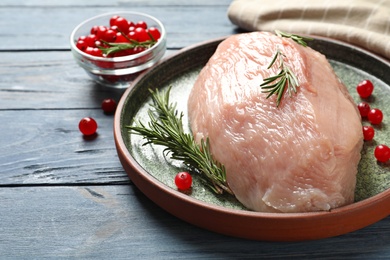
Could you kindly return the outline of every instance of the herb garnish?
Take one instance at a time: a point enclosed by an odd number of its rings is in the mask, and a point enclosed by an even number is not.
[[[307,47],[307,41],[312,41],[313,39],[313,38],[301,36],[296,34],[291,34],[287,33],[277,30],[275,30],[275,34],[278,36],[288,38],[290,38],[299,44],[305,47]]]
[[[271,68],[279,56],[280,67],[280,71],[277,75],[266,78],[262,84],[260,85],[264,91],[262,93],[269,93],[266,98],[268,98],[274,94],[277,95],[276,105],[279,106],[281,100],[286,88],[290,96],[292,95],[292,92],[296,92],[299,85],[298,81],[296,77],[289,67],[285,65],[283,60],[284,54],[278,49],[273,59],[267,69]],[[272,84],[270,83],[276,82],[277,83]]]
[[[157,42],[153,40],[143,41],[145,42],[139,42],[131,39],[129,43],[115,43],[103,42],[109,47],[99,47],[103,54],[105,54],[108,56],[115,53],[120,51],[133,49],[137,47],[147,48],[146,49],[153,47],[152,46]]]
[[[210,149],[209,139],[201,140],[200,146],[196,143],[192,135],[184,132],[182,120],[184,115],[183,112],[179,113],[176,109],[176,103],[170,103],[169,98],[171,86],[165,93],[149,90],[152,94],[153,108],[148,110],[148,115],[150,119],[147,127],[139,120],[135,122],[135,126],[128,126],[131,133],[141,135],[148,140],[142,145],[152,144],[165,146],[164,152],[164,156],[170,155],[172,159],[181,160],[188,167],[192,170],[200,173],[202,181],[212,189],[215,193],[220,194],[226,192],[233,194],[227,183],[225,167],[220,163],[213,159]]]
[[[150,40],[148,40],[140,42],[129,38],[127,35],[120,31],[120,33],[130,42],[126,43],[113,43],[105,41],[102,41],[107,47],[100,46],[99,48],[102,52],[102,53],[107,55],[108,56],[115,53],[120,51],[133,49],[137,47],[141,47],[146,49],[150,48],[157,43],[157,42],[149,32],[148,33]]]
[[[276,60],[279,60],[279,67],[280,71],[275,75],[264,79],[264,82],[260,85],[264,93],[269,93],[266,98],[268,99],[271,96],[275,94],[277,97],[276,102],[276,106],[278,107],[285,92],[286,87],[289,95],[291,97],[293,92],[296,93],[299,85],[297,78],[289,66],[284,63],[284,55],[278,48],[271,62],[267,68],[268,69],[272,67],[275,64]],[[307,41],[313,40],[312,38],[300,36],[295,34],[290,34],[275,30],[275,35],[282,37],[290,38],[299,44],[305,47],[307,46]]]

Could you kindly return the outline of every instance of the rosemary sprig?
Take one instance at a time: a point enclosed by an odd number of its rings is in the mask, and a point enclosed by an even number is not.
[[[136,121],[134,126],[128,126],[131,133],[140,135],[147,140],[143,145],[152,144],[165,146],[164,152],[164,156],[170,155],[172,159],[181,160],[187,167],[200,173],[202,181],[212,189],[215,193],[220,194],[226,192],[233,194],[227,183],[225,167],[220,163],[213,159],[210,149],[209,139],[201,140],[200,146],[196,143],[192,135],[184,132],[182,120],[184,115],[183,112],[179,113],[176,109],[176,103],[169,103],[170,87],[166,92],[162,93],[157,90],[155,92],[151,91],[153,103],[153,110],[149,108],[148,115],[150,120],[147,128],[140,120]]]
[[[307,41],[312,41],[313,39],[313,38],[301,36],[296,34],[291,34],[287,33],[277,30],[275,30],[275,34],[278,36],[288,38],[290,38],[299,44],[305,47],[307,47]]]
[[[148,33],[150,40],[145,41],[141,42],[131,39],[124,33],[122,31],[118,31],[130,42],[126,43],[112,43],[104,41],[103,42],[107,47],[99,47],[103,54],[105,54],[108,56],[117,52],[119,52],[125,50],[133,49],[137,47],[142,47],[147,49],[152,47],[157,42],[149,32]]]
[[[99,47],[102,52],[108,56],[117,52],[125,50],[133,49],[137,47],[150,48],[157,42],[153,40],[143,41],[145,42],[140,42],[130,39],[130,42],[128,43],[117,43],[103,42],[109,47]]]
[[[298,81],[295,75],[288,66],[286,66],[283,59],[284,55],[279,49],[276,53],[273,59],[267,69],[271,68],[279,57],[280,69],[279,74],[264,79],[264,82],[260,85],[263,90],[262,93],[269,93],[266,98],[268,98],[273,95],[277,95],[276,105],[279,106],[280,103],[287,86],[287,91],[291,97],[293,92],[296,93],[299,85]]]
[[[267,69],[269,69],[275,64],[276,60],[279,60],[279,71],[276,75],[265,78],[263,82],[260,86],[264,93],[269,93],[266,98],[268,99],[271,96],[275,94],[277,97],[276,102],[276,106],[278,107],[285,92],[286,88],[289,95],[291,97],[293,92],[296,93],[299,86],[298,80],[291,68],[284,63],[284,55],[278,48],[272,60]],[[290,34],[275,30],[275,34],[280,37],[290,38],[302,46],[307,47],[307,41],[313,40],[312,38],[300,36],[295,34]]]

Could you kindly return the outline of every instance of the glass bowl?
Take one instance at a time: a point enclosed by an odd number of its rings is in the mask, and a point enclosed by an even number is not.
[[[76,61],[87,73],[91,78],[100,84],[112,88],[127,88],[135,78],[145,70],[151,67],[161,59],[165,53],[166,49],[166,32],[162,23],[154,17],[143,13],[127,11],[122,11],[118,12],[112,12],[99,15],[86,20],[77,26],[72,32],[70,38],[70,44],[72,53]],[[114,14],[125,18],[129,21],[136,23],[143,20],[149,27],[155,27],[160,31],[161,35],[160,39],[150,48],[139,53],[125,56],[115,57],[100,57],[87,54],[76,47],[76,43],[80,36],[85,36],[89,35],[92,27],[102,25],[109,26],[109,20]]]

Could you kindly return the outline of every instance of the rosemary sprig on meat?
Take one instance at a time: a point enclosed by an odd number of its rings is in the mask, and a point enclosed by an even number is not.
[[[291,34],[287,33],[277,30],[275,30],[275,34],[278,36],[288,38],[290,38],[299,44],[305,47],[307,47],[307,41],[312,41],[313,39],[313,38],[301,36],[296,34]]]
[[[269,69],[274,65],[277,60],[279,61],[279,71],[276,75],[265,78],[263,82],[260,86],[264,93],[269,93],[266,98],[268,98],[273,95],[277,95],[276,104],[277,108],[280,103],[285,92],[289,92],[288,93],[291,98],[293,92],[296,93],[299,86],[298,80],[291,68],[284,63],[284,55],[278,48],[272,60],[267,69]],[[300,36],[295,34],[290,34],[286,33],[276,30],[275,32],[276,36],[290,38],[299,44],[305,47],[307,46],[307,41],[313,40],[312,38]]]
[[[294,91],[295,94],[299,85],[298,81],[295,75],[287,65],[285,65],[283,58],[284,54],[278,49],[273,59],[267,69],[271,68],[279,57],[279,64],[280,70],[277,75],[266,78],[262,84],[260,85],[263,89],[263,93],[269,93],[266,98],[268,98],[274,94],[277,95],[276,104],[278,107],[284,94],[286,87],[290,97]]]
[[[184,115],[183,112],[179,113],[176,108],[176,103],[170,103],[169,99],[170,87],[166,92],[162,93],[157,90],[155,92],[150,90],[153,102],[152,109],[148,109],[149,122],[148,127],[140,121],[135,121],[135,126],[128,126],[131,133],[140,135],[147,140],[143,145],[152,144],[165,146],[164,152],[164,156],[170,155],[171,159],[181,160],[186,166],[200,174],[202,181],[212,189],[215,193],[220,194],[224,192],[233,194],[227,183],[225,167],[220,163],[213,159],[210,149],[209,139],[204,140],[202,139],[200,145],[196,143],[192,135],[184,132],[182,120]]]

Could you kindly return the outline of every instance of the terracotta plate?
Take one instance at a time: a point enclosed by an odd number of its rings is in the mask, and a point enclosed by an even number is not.
[[[218,39],[186,48],[165,59],[138,78],[124,94],[118,105],[114,127],[114,135],[119,158],[130,179],[141,191],[158,205],[172,214],[194,225],[223,234],[250,239],[276,241],[292,241],[318,239],[344,234],[364,227],[382,219],[390,214],[390,164],[378,164],[373,156],[373,149],[380,143],[390,144],[389,136],[386,132],[389,120],[386,116],[390,114],[390,106],[386,105],[390,98],[390,63],[368,52],[350,45],[327,39],[319,38],[310,43],[311,47],[326,55],[339,76],[349,88],[352,95],[356,102],[360,102],[360,97],[356,94],[355,87],[362,79],[371,79],[375,86],[374,94],[368,101],[372,107],[380,107],[385,115],[385,120],[376,130],[375,140],[365,143],[362,153],[362,159],[359,169],[355,203],[327,212],[305,213],[267,213],[253,212],[246,209],[232,196],[216,196],[207,188],[203,186],[195,176],[192,189],[184,194],[175,188],[173,181],[175,174],[182,169],[180,162],[170,160],[162,155],[163,148],[149,145],[143,146],[144,140],[139,136],[129,134],[126,126],[132,124],[135,118],[147,123],[147,111],[150,107],[150,95],[148,89],[165,88],[172,85],[171,101],[177,102],[178,110],[186,113],[187,97],[199,71],[209,59],[222,39]],[[362,124],[369,124],[364,120]]]

